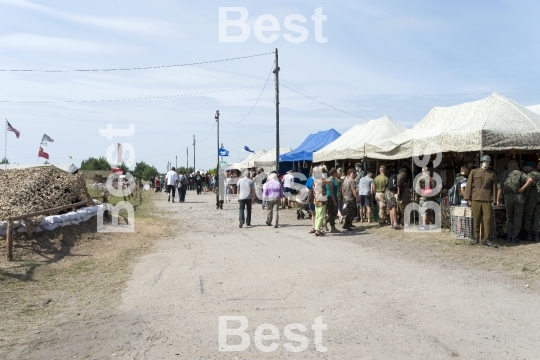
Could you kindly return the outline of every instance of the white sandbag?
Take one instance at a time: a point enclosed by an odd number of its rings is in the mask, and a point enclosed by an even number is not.
[[[54,215],[46,217],[47,221],[52,224],[53,223],[57,224],[62,223],[64,222],[63,218],[59,215]],[[51,220],[49,220],[50,218]],[[52,222],[50,221],[52,220]]]
[[[40,226],[37,226],[34,231],[34,232],[38,233],[36,232],[43,232],[43,231]]]
[[[17,233],[21,233],[26,232],[26,227],[24,226],[19,226],[16,231]]]
[[[21,223],[20,221],[13,221],[13,228],[16,229],[20,227]]]
[[[8,222],[6,221],[0,221],[0,229],[6,229],[7,227]]]
[[[39,226],[43,226],[42,225],[44,226],[52,223],[48,221],[50,220],[47,220],[47,218],[44,218],[40,221]],[[52,219],[51,220],[52,222]]]
[[[79,225],[79,221],[75,220],[70,220],[71,225]]]
[[[84,219],[84,221],[88,221],[89,220],[96,215],[91,214],[88,214]]]
[[[8,229],[1,229],[0,232],[0,236],[6,236],[7,230]]]
[[[60,225],[57,223],[52,223],[54,224],[41,225],[40,228],[45,231],[52,231],[56,229]]]
[[[81,215],[76,212],[70,212],[64,215],[67,215],[70,221],[74,221],[72,220],[78,221],[80,217],[80,216]]]
[[[77,212],[81,217],[85,217],[90,212],[86,209],[88,208],[81,208],[83,209],[78,209]]]

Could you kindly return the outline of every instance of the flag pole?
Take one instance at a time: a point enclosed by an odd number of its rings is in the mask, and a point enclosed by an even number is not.
[[[4,166],[5,171],[7,167],[7,117],[5,120],[5,149]]]

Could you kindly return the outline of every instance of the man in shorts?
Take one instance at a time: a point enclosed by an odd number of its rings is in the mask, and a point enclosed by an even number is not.
[[[282,208],[287,208],[285,207],[291,208],[290,203],[292,199],[292,193],[294,181],[294,176],[292,175],[293,171],[289,170],[285,175],[283,178],[284,197],[282,199]]]
[[[359,198],[360,199],[359,206],[359,218],[362,223],[366,217],[368,223],[372,223],[372,208],[373,200],[375,193],[375,187],[372,172],[368,172],[367,175],[360,179],[358,188]]]
[[[379,217],[379,227],[386,224],[386,197],[385,195],[386,191],[386,187],[388,183],[388,178],[386,175],[386,166],[381,166],[379,170],[380,174],[374,179],[374,183],[376,191],[375,200],[376,198],[379,211],[378,215]]]

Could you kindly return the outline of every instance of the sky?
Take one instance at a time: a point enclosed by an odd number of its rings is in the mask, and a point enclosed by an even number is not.
[[[540,1],[342,1],[212,1],[134,0],[54,1],[0,0],[0,70],[41,70],[33,72],[0,71],[0,118],[5,118],[22,133],[18,140],[11,132],[7,134],[7,156],[11,163],[36,164],[41,139],[44,132],[55,140],[43,149],[50,154],[50,163],[79,163],[83,159],[107,155],[108,147],[119,142],[132,145],[134,154],[124,154],[131,162],[144,161],[166,172],[167,163],[193,166],[193,135],[196,139],[196,168],[215,168],[217,140],[214,114],[220,110],[220,141],[230,153],[228,163],[238,162],[247,156],[241,149],[246,146],[255,151],[275,148],[275,87],[273,75],[274,49],[279,49],[280,83],[280,146],[295,148],[311,133],[332,128],[342,133],[357,124],[386,115],[409,128],[419,121],[435,106],[449,106],[485,98],[495,91],[524,105],[540,104],[540,21]],[[224,42],[220,32],[226,24],[220,20],[220,7],[241,7],[248,14],[243,26],[250,29],[249,37],[242,42]],[[279,35],[274,42],[258,37],[259,18],[265,15],[276,17],[280,30],[263,32],[262,36]],[[47,70],[64,70],[150,67],[208,62],[241,57],[236,60],[140,70],[77,72],[43,72]],[[286,18],[306,18],[306,23],[292,22],[304,27],[307,37],[303,42],[290,42],[285,35],[298,39],[300,33],[286,29]],[[99,133],[108,123],[119,129],[135,125],[135,134],[108,139]],[[242,28],[230,26],[225,35],[240,37]],[[319,8],[327,20],[313,21],[312,17]],[[229,11],[226,20],[240,19],[239,11]]]

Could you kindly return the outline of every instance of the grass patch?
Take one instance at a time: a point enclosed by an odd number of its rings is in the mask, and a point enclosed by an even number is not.
[[[150,251],[154,239],[171,235],[170,223],[153,204],[152,192],[138,191],[129,201],[135,209],[135,217],[136,225],[134,233],[97,233],[95,227],[72,226],[58,229],[46,235],[73,244],[69,251],[56,258],[49,255],[34,259],[40,254],[34,253],[20,260],[9,263],[3,261],[0,265],[0,311],[6,321],[0,329],[0,338],[8,339],[8,343],[18,341],[16,335],[51,324],[58,315],[69,318],[83,312],[92,312],[118,303],[126,282],[130,275],[134,260]],[[32,239],[34,247],[43,246],[51,246],[52,241],[44,237]],[[116,204],[124,199],[113,197],[111,203]],[[88,233],[69,236],[75,232],[84,230]]]

